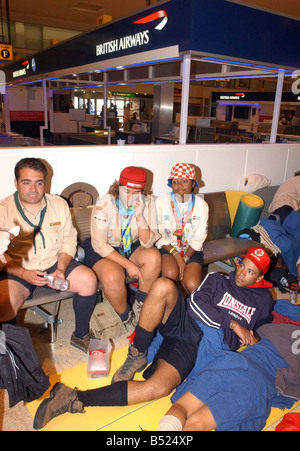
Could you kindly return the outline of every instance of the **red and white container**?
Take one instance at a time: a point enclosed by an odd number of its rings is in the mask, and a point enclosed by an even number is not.
[[[87,374],[89,378],[95,379],[109,376],[110,366],[110,357],[112,346],[110,340],[106,339],[99,340],[97,339],[91,339],[90,342],[87,358]]]

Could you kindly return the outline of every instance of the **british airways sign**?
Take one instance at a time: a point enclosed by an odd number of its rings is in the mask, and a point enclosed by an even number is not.
[[[124,50],[130,49],[134,47],[140,47],[146,45],[150,42],[150,30],[148,29],[143,31],[139,32],[102,43],[96,45],[96,56],[100,56]],[[168,21],[168,16],[165,10],[162,10],[147,16],[134,22],[135,25],[142,24],[146,24],[155,21],[159,21],[158,25],[155,28],[155,30],[162,30],[166,25]]]

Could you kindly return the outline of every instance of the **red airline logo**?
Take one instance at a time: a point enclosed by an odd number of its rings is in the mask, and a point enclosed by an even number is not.
[[[162,21],[154,28],[157,30],[161,30],[164,28],[168,21],[168,17],[166,11],[162,10],[161,10],[157,12],[149,15],[139,20],[134,22],[136,24],[145,24],[161,18],[162,18]]]

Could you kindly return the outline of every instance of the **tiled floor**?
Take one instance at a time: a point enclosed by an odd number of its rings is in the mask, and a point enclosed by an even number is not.
[[[58,373],[67,369],[86,362],[86,355],[82,352],[70,345],[70,338],[72,334],[74,325],[74,315],[72,305],[72,299],[62,302],[59,317],[63,320],[62,324],[58,326],[58,331],[57,340],[54,344],[50,344],[48,340],[48,333],[44,329],[44,325],[43,321],[40,317],[29,310],[20,313],[19,322],[20,326],[25,325],[30,331],[33,343],[36,351],[42,363],[43,369],[47,375]],[[9,410],[7,393],[0,389],[0,431],[32,431],[32,418],[26,406],[21,403]],[[116,340],[115,345],[117,349],[126,346],[128,342],[124,336],[122,339]],[[274,289],[274,299],[287,297]]]

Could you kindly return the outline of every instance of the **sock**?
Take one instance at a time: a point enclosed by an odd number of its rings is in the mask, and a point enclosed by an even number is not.
[[[165,415],[161,420],[156,430],[157,431],[182,431],[182,425],[178,418],[172,415]]]
[[[145,300],[148,294],[148,293],[138,290],[136,293],[136,300],[139,302],[143,303]]]
[[[82,391],[78,391],[78,400],[83,403],[83,407],[109,406],[128,406],[128,400],[127,391],[128,381],[121,381],[111,385],[92,390]]]
[[[73,300],[73,306],[75,314],[75,330],[74,334],[77,338],[81,339],[89,333],[89,324],[91,316],[95,307],[96,302],[97,298],[97,292],[90,296],[81,296],[75,293]]]
[[[120,314],[119,315],[122,321],[123,322],[127,320],[128,318],[129,313],[131,309],[130,305],[128,303],[126,309],[124,313]]]
[[[150,332],[146,330],[139,326],[139,323],[136,327],[135,331],[135,335],[133,343],[133,346],[141,353],[145,353],[148,349],[152,341],[154,336],[154,332],[152,331]]]

